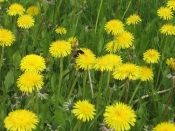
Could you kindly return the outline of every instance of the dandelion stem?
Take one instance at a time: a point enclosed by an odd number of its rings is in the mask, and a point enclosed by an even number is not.
[[[4,52],[4,47],[2,45],[1,49],[2,47],[1,53],[0,66],[0,73],[1,71],[2,66],[3,62]]]
[[[135,89],[133,93],[129,102],[129,106],[133,100],[134,97],[141,83],[141,80]]]
[[[63,64],[63,57],[61,57],[60,60],[60,73],[59,77],[58,86],[57,92],[55,98],[56,96],[56,102],[55,106],[57,107],[59,102],[58,101],[59,97],[60,99],[61,93],[61,88],[62,78]]]
[[[74,127],[73,131],[79,131],[80,129],[79,130],[80,124],[80,122],[79,119]]]
[[[88,71],[89,81],[91,90],[92,98],[94,98],[94,95],[92,82],[91,77],[89,69]]]
[[[107,75],[106,89],[106,93],[107,105],[110,101],[110,96],[109,98],[110,95],[108,94],[112,94],[111,93],[109,85],[111,73],[110,70]],[[107,100],[107,98],[108,98],[108,99]]]
[[[83,85],[83,99],[85,99],[85,95],[86,87],[87,73],[87,70],[86,69],[84,73],[86,74],[84,74]]]
[[[100,6],[99,7],[97,16],[95,26],[95,32],[96,34],[98,22],[101,9],[102,5],[102,2],[103,0],[100,1]]]
[[[35,89],[35,100],[36,104],[35,102],[36,106],[35,105],[36,109],[36,113],[38,116],[38,103],[39,105],[38,100],[38,96],[37,89]]]
[[[125,87],[126,89],[125,98],[124,103],[127,103],[129,91],[129,79],[126,79]]]
[[[103,78],[103,72],[101,72],[100,80],[98,90],[97,102],[96,105],[97,113],[98,115],[99,103],[100,103],[101,91]]]
[[[175,85],[175,78],[173,78],[172,86],[170,90],[170,91],[166,104],[163,114],[162,119],[162,121],[164,121],[168,110],[168,106],[169,107],[172,96]]]
[[[78,76],[76,76],[76,78],[73,83],[71,87],[70,91],[68,95],[67,100],[69,100],[71,96],[75,86],[78,80]]]
[[[22,42],[22,56],[25,56],[26,54],[26,40],[27,30],[24,31],[24,36]]]

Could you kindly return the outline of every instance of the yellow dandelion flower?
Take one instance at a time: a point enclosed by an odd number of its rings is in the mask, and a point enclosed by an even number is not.
[[[49,51],[53,57],[60,58],[60,57],[64,57],[70,54],[71,52],[71,44],[69,42],[62,40],[58,40],[54,42],[50,45]]]
[[[36,6],[30,6],[29,8],[28,6],[27,13],[30,15],[34,15],[32,16],[37,15],[38,15],[39,11],[39,8]]]
[[[170,8],[166,7],[160,7],[157,11],[158,16],[164,20],[168,20],[172,18],[173,18],[173,13]]]
[[[147,63],[153,63],[151,64],[155,63],[158,63],[160,57],[160,53],[156,50],[154,49],[150,49],[146,51],[143,55],[143,60]]]
[[[174,26],[170,24],[166,24],[162,26],[160,30],[161,33],[167,35],[175,35],[175,26]]]
[[[32,93],[33,90],[37,89],[37,90],[41,89],[44,83],[43,82],[43,76],[39,74],[36,72],[24,72],[17,80],[17,86],[22,92],[31,93]]]
[[[167,3],[167,7],[168,7],[173,10],[175,10],[175,0],[169,0]]]
[[[36,125],[39,123],[39,119],[38,119],[37,115],[32,112],[28,110],[22,109],[18,109],[20,110],[17,110],[10,112],[6,118],[4,120],[4,125],[7,130],[12,131],[33,131],[31,130],[36,129]]]
[[[60,35],[65,34],[67,33],[67,32],[66,28],[62,27],[59,27],[55,29],[55,32],[58,34],[62,34]]]
[[[124,31],[124,25],[120,20],[115,19],[108,21],[105,25],[105,29],[108,35],[109,34],[111,33],[113,35],[117,35]]]
[[[9,0],[0,0],[0,2],[4,2]]]
[[[175,131],[175,124],[168,122],[163,122],[157,125],[156,124],[156,128],[155,126],[152,131]]]
[[[78,119],[83,121],[84,122],[94,119],[95,111],[96,111],[93,104],[90,103],[86,100],[84,100],[80,101],[80,100],[74,104],[72,112],[73,112],[73,113],[77,118]]]
[[[127,78],[130,80],[135,80],[139,79],[141,74],[140,73],[140,67],[132,63],[127,63],[123,64],[119,66],[114,69],[113,76],[114,78],[119,80],[123,80]]]
[[[92,69],[95,62],[96,58],[92,51],[90,49],[84,48],[80,48],[81,51],[85,53],[81,54],[79,54],[77,58],[75,60],[75,65],[76,69],[80,69],[87,70]]]
[[[97,58],[97,59],[94,65],[94,69],[96,70],[103,71],[101,72],[106,71],[112,71],[114,68],[115,67],[121,64],[122,62],[122,61],[121,57],[114,54],[108,54],[106,55],[105,55],[101,57]]]
[[[38,72],[44,71],[44,69],[46,69],[45,61],[44,58],[38,55],[32,54],[26,56],[21,60],[20,65],[20,69],[23,71]]]
[[[123,49],[131,47],[133,43],[132,43],[134,39],[134,37],[131,33],[127,31],[123,31],[123,32],[115,37],[115,41],[119,44],[119,48],[120,47]]]
[[[5,46],[11,46],[15,40],[15,36],[14,35],[10,30],[4,29],[0,29],[0,46],[4,47]]]
[[[115,41],[111,41],[107,43],[105,47],[106,51],[110,53],[115,53],[119,50],[121,49],[121,48],[117,42]]]
[[[19,27],[23,28],[28,29],[34,26],[34,22],[35,22],[33,17],[31,15],[25,14],[26,15],[22,15],[18,18],[17,23],[18,27]]]
[[[72,45],[77,42],[77,38],[75,37],[70,37],[68,40],[69,44],[70,42],[71,44]]]
[[[145,66],[141,66],[143,67],[140,67],[141,74],[140,77],[141,81],[148,81],[153,80],[153,75],[154,77],[153,72],[150,68],[149,68]]]
[[[126,19],[126,24],[130,25],[133,24],[133,25],[137,24],[137,23],[142,21],[139,15],[135,14],[131,15]]]
[[[25,10],[23,6],[17,3],[13,3],[15,4],[11,4],[7,11],[8,15],[13,16],[20,15],[24,14]]]
[[[104,120],[106,124],[111,128],[109,129],[114,129],[116,131],[121,131],[128,130],[132,127],[130,126],[134,126],[136,121],[136,115],[134,110],[129,106],[123,103],[119,102],[118,103],[106,107],[104,115]]]
[[[174,58],[170,58],[166,60],[166,64],[168,65],[170,69],[175,70],[175,59]]]

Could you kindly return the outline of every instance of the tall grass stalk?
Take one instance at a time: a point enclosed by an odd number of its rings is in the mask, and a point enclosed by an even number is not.
[[[84,72],[83,85],[83,93],[82,96],[84,100],[86,96],[85,97],[86,93],[86,82],[87,80],[88,70],[85,70]]]
[[[136,93],[140,86],[141,82],[141,80],[136,87],[130,99],[128,104],[131,105],[131,103],[132,103]]]
[[[4,53],[4,47],[2,45],[1,49],[1,53],[0,64],[0,71],[1,73],[2,64],[3,66]]]
[[[95,30],[94,30],[96,34],[98,23],[99,17],[102,5],[103,1],[104,0],[101,0],[100,3],[97,15],[95,25]]]
[[[59,74],[58,87],[56,93],[56,97],[55,95],[56,100],[55,103],[56,101],[55,106],[58,107],[59,101],[58,99],[61,98],[61,91],[62,79],[63,73],[62,75],[63,71],[63,57],[61,57],[59,63],[60,61],[60,67],[59,65],[60,69],[59,73],[61,74]]]
[[[165,121],[165,118],[168,111],[168,107],[169,107],[173,94],[172,96],[175,86],[175,76],[171,77],[173,78],[173,80],[171,88],[169,92],[169,94],[166,104],[162,117],[162,121]]]
[[[97,100],[96,105],[96,111],[98,114],[100,101],[101,95],[101,91],[103,79],[103,72],[101,72],[101,74],[98,88]]]

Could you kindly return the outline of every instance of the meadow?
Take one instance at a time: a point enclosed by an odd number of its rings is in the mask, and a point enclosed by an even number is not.
[[[150,0],[146,1],[142,0],[25,0],[0,0],[0,104],[0,131],[107,131],[123,131],[127,130],[132,131],[175,131],[175,99],[174,95],[175,79],[175,19],[174,15],[175,11],[175,0]]]

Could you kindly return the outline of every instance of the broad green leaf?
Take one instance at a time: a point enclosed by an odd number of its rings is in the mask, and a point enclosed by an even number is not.
[[[6,89],[13,85],[14,83],[14,72],[12,68],[7,74],[5,77],[5,82],[4,80],[5,87]]]
[[[20,64],[21,58],[20,52],[17,50],[14,54],[12,58],[13,58],[13,65],[16,67],[14,68],[18,68]]]

